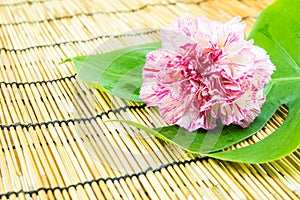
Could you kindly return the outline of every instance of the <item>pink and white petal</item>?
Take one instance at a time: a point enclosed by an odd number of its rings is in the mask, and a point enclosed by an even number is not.
[[[256,69],[254,75],[253,81],[253,85],[257,88],[261,88],[264,87],[265,84],[268,83],[271,78],[271,74],[274,72],[275,68],[275,66],[271,62],[268,55],[266,53],[262,48],[258,47],[253,47],[253,50],[251,51],[256,51],[257,53],[257,55],[255,59],[255,63]]]
[[[233,123],[239,125],[244,128],[248,127],[249,126],[251,122],[253,122],[255,118],[259,115],[260,111],[260,107],[258,105],[250,109],[248,113],[242,120],[235,122]]]
[[[253,92],[252,91],[248,91],[232,103],[230,104],[223,104],[221,107],[222,117],[221,115],[221,120],[224,125],[228,125],[232,123],[240,121],[247,116],[248,113],[252,106],[256,104],[255,99],[252,98],[253,94]],[[253,101],[250,100],[252,99]]]
[[[160,32],[160,34],[162,42],[162,48],[172,52],[172,51],[176,52],[181,51],[180,47],[186,44],[190,43],[194,43],[194,41],[192,37],[191,38],[192,34],[190,31],[191,28],[193,23],[193,20],[188,18],[180,18],[175,21],[169,25],[163,28]]]
[[[156,50],[148,54],[146,59],[146,63],[143,69],[143,78],[144,80],[142,86],[141,85],[140,98],[143,100],[150,106],[155,106],[157,101],[156,91],[158,88],[157,81],[157,77],[159,73],[162,66],[166,65],[169,60],[169,54],[165,52],[160,50]]]

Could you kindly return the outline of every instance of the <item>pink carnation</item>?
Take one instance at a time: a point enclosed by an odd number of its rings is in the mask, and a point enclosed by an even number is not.
[[[161,30],[162,48],[147,54],[146,63],[143,69],[143,76],[144,80],[140,94],[140,98],[145,101],[148,106],[158,106],[163,118],[167,123],[176,124],[190,131],[198,130],[199,128],[210,129],[216,128],[218,118],[224,125],[237,124],[246,128],[258,115],[265,100],[265,95],[263,94],[264,86],[270,80],[270,76],[275,69],[264,49],[254,45],[252,40],[248,41],[244,39],[244,30],[245,24],[240,22],[239,16],[224,24],[216,21],[210,21],[202,17],[194,19],[180,18],[175,21]]]

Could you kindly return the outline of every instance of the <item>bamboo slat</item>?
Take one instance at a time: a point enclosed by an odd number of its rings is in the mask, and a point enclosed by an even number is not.
[[[59,64],[64,59],[81,55],[106,52],[128,46],[159,40],[159,29],[177,18],[184,16],[193,17],[202,15],[215,20],[226,21],[239,14],[247,25],[246,32],[248,35],[260,11],[273,2],[273,0],[174,0],[161,1],[157,0],[137,1],[112,0],[108,1],[38,0],[1,0],[0,5],[0,116],[0,174],[0,199],[7,199],[300,199],[299,149],[285,158],[269,163],[252,165],[226,162],[187,153],[178,147],[161,141],[133,127],[115,122],[105,123],[106,119],[126,119],[139,122],[150,127],[157,127],[165,125],[157,110],[140,104],[126,101],[90,87],[78,78],[71,63]],[[275,131],[284,121],[288,113],[287,107],[281,106],[262,130],[245,141],[235,145],[231,149],[243,147],[258,141]]]

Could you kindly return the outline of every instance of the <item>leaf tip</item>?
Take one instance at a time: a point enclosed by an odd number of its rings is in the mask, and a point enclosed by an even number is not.
[[[63,64],[67,62],[71,62],[73,60],[70,58],[68,58],[59,63],[59,65]]]
[[[118,122],[118,120],[104,120],[103,122],[105,123],[112,122]]]

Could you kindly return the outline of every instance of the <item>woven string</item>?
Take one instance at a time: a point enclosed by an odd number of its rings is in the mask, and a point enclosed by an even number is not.
[[[105,114],[107,117],[109,113],[113,113],[116,114],[121,112],[119,111],[123,111],[126,112],[126,110],[131,109],[141,109],[145,107],[145,104],[141,104],[143,105],[133,106],[128,106],[120,107],[116,109],[112,109],[98,114],[96,116],[88,117],[77,118],[65,120],[57,120],[44,122],[32,123],[25,124],[18,122],[13,124],[5,125],[0,125],[0,127],[2,130],[6,129],[15,128],[19,126],[28,130],[31,127],[36,128],[34,127],[40,126],[38,127],[44,126],[48,127],[49,125],[53,125],[58,124],[60,127],[63,123],[67,125],[70,123],[76,124],[74,123],[77,122],[79,123],[84,122],[89,122],[97,119],[98,118],[102,119],[102,118]]]
[[[210,1],[208,0],[202,0],[194,2],[180,1],[164,3],[148,3],[141,6],[140,7],[127,10],[123,10],[107,11],[99,11],[90,13],[82,12],[76,13],[76,14],[58,17],[50,18],[39,20],[27,21],[23,21],[11,23],[2,23],[1,25],[7,26],[12,25],[18,25],[26,23],[28,24],[37,23],[42,23],[46,21],[48,22],[50,21],[66,19],[83,15],[88,16],[93,16],[101,14],[109,15],[110,14],[117,14],[128,13],[132,13],[136,12],[141,11],[149,7],[164,6],[168,6],[180,4],[185,4],[198,5],[204,2]]]
[[[73,75],[64,77],[56,79],[48,80],[37,81],[27,82],[7,82],[1,81],[0,84],[0,89],[4,84],[7,88],[7,86],[11,86],[11,88],[14,84],[18,89],[21,86],[30,85],[28,86],[32,85],[36,86],[40,84],[46,84],[51,83],[64,81],[69,80],[71,81],[71,79],[75,79],[77,74],[75,74]]]
[[[159,29],[152,29],[154,30],[149,30],[144,32],[134,33],[125,33],[113,35],[101,35],[91,38],[83,40],[78,40],[66,41],[52,44],[48,44],[32,46],[24,48],[18,49],[11,49],[3,47],[0,48],[0,50],[9,51],[24,51],[37,48],[42,48],[47,47],[58,46],[73,43],[83,43],[88,42],[99,39],[110,38],[116,38],[129,37],[147,35],[157,33],[161,30]],[[247,15],[247,16],[240,17],[243,19],[241,19],[242,21],[247,19],[250,18],[256,19],[256,17]],[[0,24],[0,26],[3,25],[8,25],[6,24]],[[9,25],[11,25],[10,23]]]
[[[0,198],[4,197],[9,198],[9,196],[14,194],[17,195],[22,193],[26,195],[27,194],[31,196],[33,196],[31,195],[40,192],[38,191],[43,191],[47,192],[50,191],[55,192],[53,191],[57,190],[61,191],[68,190],[73,187],[75,188],[79,186],[84,186],[87,184],[91,186],[94,183],[98,183],[102,181],[106,183],[109,181],[113,182],[116,181],[124,180],[127,178],[132,178],[134,177],[139,178],[139,176],[145,175],[149,172],[153,173],[157,172],[161,172],[162,169],[165,169],[170,167],[174,168],[174,166],[184,165],[206,160],[210,159],[207,157],[196,157],[196,158],[188,160],[180,161],[175,161],[171,163],[165,164],[153,169],[150,167],[144,171],[138,172],[139,173],[127,174],[122,176],[116,177],[100,178],[80,183],[73,184],[66,187],[59,187],[49,188],[41,187],[37,189],[29,191],[20,190],[20,191],[15,192],[15,191],[2,194],[0,194]]]
[[[88,42],[99,39],[110,38],[115,38],[130,37],[134,37],[138,36],[147,35],[155,33],[157,33],[160,31],[157,29],[155,30],[151,30],[143,32],[137,33],[126,33],[114,35],[102,35],[84,40],[80,40],[66,41],[58,43],[41,45],[32,46],[20,49],[10,49],[2,47],[0,50],[9,51],[24,51],[32,49],[40,48],[58,46],[73,43],[83,43]]]
[[[60,0],[32,0],[30,1],[22,1],[15,3],[8,3],[0,4],[0,7],[6,7],[17,6],[21,6],[25,4],[29,4],[42,3],[57,1],[62,1]]]

